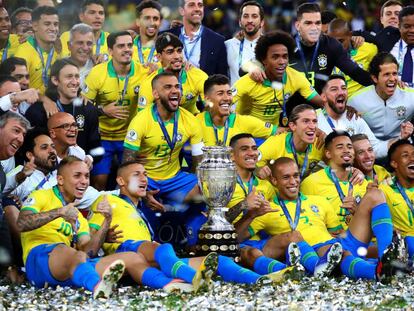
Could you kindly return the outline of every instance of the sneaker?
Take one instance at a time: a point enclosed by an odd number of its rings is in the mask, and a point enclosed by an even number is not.
[[[305,269],[299,264],[294,265],[296,266],[290,266],[278,271],[270,273],[261,277],[257,280],[256,284],[261,285],[266,285],[270,283],[279,284],[287,280],[288,279],[296,281],[302,280],[301,279],[306,276]]]
[[[320,277],[329,276],[340,262],[342,258],[342,253],[343,251],[342,246],[339,242],[335,242],[337,243],[332,244],[330,248],[328,250],[324,255],[325,256],[320,257],[315,267],[314,274],[315,277]]]
[[[179,292],[185,293],[189,293],[194,291],[193,285],[188,283],[186,283],[182,280],[178,279],[173,279],[172,281],[163,287],[163,289],[166,293]]]
[[[291,266],[295,266],[299,264],[301,257],[301,252],[298,245],[294,242],[291,242],[288,246],[288,250],[287,248],[288,254],[288,262],[289,262]]]
[[[103,273],[100,281],[95,287],[93,293],[93,299],[102,298],[109,298],[112,292],[115,285],[123,275],[125,268],[125,264],[123,260],[118,259],[114,261],[107,267]]]
[[[194,292],[197,292],[201,287],[205,288],[205,287],[209,288],[211,281],[212,276],[216,273],[218,265],[218,257],[217,253],[213,252],[212,252],[205,256],[205,257],[200,265],[197,270],[192,282]]]

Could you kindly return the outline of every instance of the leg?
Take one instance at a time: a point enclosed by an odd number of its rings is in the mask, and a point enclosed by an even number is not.
[[[257,248],[246,246],[241,249],[241,264],[245,267],[251,269],[257,273],[261,275],[269,274],[270,273],[279,271],[287,267],[286,265],[276,260],[264,256],[263,252]]]
[[[408,256],[411,261],[412,260],[414,255],[414,236],[406,236],[405,238],[406,246],[407,244]]]
[[[184,203],[190,203],[193,201],[200,201],[200,196],[202,195],[200,190],[197,184],[187,193],[187,194],[184,199]]]
[[[100,191],[105,190],[106,188],[108,176],[110,172],[111,168],[112,158],[114,157],[115,151],[112,141],[102,140],[101,142],[105,152],[101,160],[94,164],[91,174],[91,185]]]
[[[375,280],[377,275],[375,273],[376,269],[376,265],[372,263],[366,261],[361,258],[353,256],[350,252],[346,251],[340,265],[342,273],[347,276],[353,279],[359,279],[359,278]]]

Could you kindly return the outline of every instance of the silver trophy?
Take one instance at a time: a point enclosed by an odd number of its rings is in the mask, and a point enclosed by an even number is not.
[[[230,157],[231,148],[223,146],[213,146],[209,147],[203,147],[203,158],[197,169],[198,183],[203,195],[205,201],[208,206],[208,219],[202,226],[198,234],[199,241],[197,249],[200,255],[205,255],[213,251],[226,256],[233,257],[237,262],[239,259],[239,245],[234,227],[225,217],[225,213],[228,202],[230,201],[234,192],[236,183],[236,168]]]

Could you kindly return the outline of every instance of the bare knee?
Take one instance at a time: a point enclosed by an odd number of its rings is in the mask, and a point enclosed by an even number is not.
[[[87,258],[87,256],[85,252],[81,251],[77,251],[73,256],[72,258],[72,262],[76,265],[81,263],[86,262]]]
[[[386,202],[385,196],[383,192],[380,190],[376,188],[370,188],[366,193],[363,198],[360,204],[360,207],[370,209],[370,210],[376,206]]]
[[[255,260],[257,258],[264,255],[263,254],[262,251],[259,250],[259,249],[251,247],[244,247],[241,249],[241,253],[243,257]]]

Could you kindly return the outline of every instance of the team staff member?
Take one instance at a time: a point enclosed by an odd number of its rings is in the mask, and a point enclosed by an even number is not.
[[[0,61],[2,62],[8,58],[8,57],[12,57],[15,53],[19,44],[19,37],[15,34],[11,34],[11,23],[9,15],[5,7],[0,7],[0,26],[2,30],[0,33]]]
[[[109,54],[107,43],[107,38],[110,33],[102,31],[104,24],[105,20],[105,16],[104,3],[102,0],[84,0],[81,6],[81,10],[79,14],[79,18],[81,22],[91,26],[93,30],[94,40],[93,53],[92,51],[94,63],[99,63],[108,60]],[[70,57],[70,52],[67,45],[70,40],[70,31],[65,31],[67,32],[62,33],[60,37],[62,47],[62,51],[61,53],[62,57]]]
[[[161,72],[169,72],[174,74],[178,79],[181,92],[181,97],[180,106],[181,106],[193,114],[199,113],[196,103],[199,98],[204,99],[204,94],[203,85],[208,76],[200,69],[193,67],[187,70],[184,66],[183,51],[183,44],[178,37],[170,33],[164,33],[157,37],[155,45],[157,56],[161,63],[162,68],[149,75],[142,83],[140,87],[138,109],[141,110],[150,105],[154,99],[151,84],[154,77]]]
[[[290,35],[284,32],[278,31],[265,34],[259,38],[255,50],[256,58],[263,66],[267,79],[262,83],[253,81],[249,75],[245,75],[234,84],[233,89],[234,102],[236,106],[236,112],[243,115],[250,115],[258,118],[263,121],[285,127],[288,125],[288,115],[286,102],[294,93],[298,91],[309,101],[319,106],[323,106],[323,101],[303,75],[294,69],[288,66],[289,58],[294,52],[294,42]]]
[[[107,181],[107,177],[110,171],[112,159],[116,154],[119,160],[122,160],[123,144],[129,123],[136,113],[137,107],[139,85],[142,80],[144,73],[139,69],[140,67],[132,60],[133,40],[129,32],[124,31],[110,34],[107,41],[110,54],[112,58],[110,61],[100,64],[94,67],[89,74],[85,82],[86,86],[82,93],[89,100],[94,101],[100,112],[99,125],[103,148],[106,150],[102,160],[94,164],[94,168],[92,172],[92,183],[99,190],[105,189]]]
[[[209,77],[204,83],[204,92],[206,102],[213,103],[209,110],[197,115],[197,119],[201,125],[203,133],[203,141],[206,146],[222,145],[229,146],[230,139],[237,134],[242,133],[251,133],[253,137],[266,138],[272,135],[276,134],[277,128],[276,126],[258,119],[252,116],[242,115],[231,112],[232,98],[232,92],[230,87],[229,80],[226,76],[218,74]]]
[[[41,94],[44,94],[49,80],[50,68],[59,56],[58,52],[55,50],[54,46],[59,30],[59,19],[57,10],[53,7],[45,6],[39,6],[32,13],[34,37],[29,37],[26,42],[20,45],[17,49],[15,55],[16,57],[20,57],[26,60],[27,66],[29,71],[30,81],[29,86],[39,90]]]

